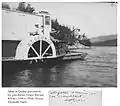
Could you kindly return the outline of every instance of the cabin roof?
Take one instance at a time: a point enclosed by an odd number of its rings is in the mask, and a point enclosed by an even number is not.
[[[38,13],[32,12],[34,13],[23,12],[18,10],[14,10],[3,8],[1,9],[4,10],[14,12],[26,14],[38,16],[49,15],[51,15],[49,13],[45,11],[46,12],[42,11]]]

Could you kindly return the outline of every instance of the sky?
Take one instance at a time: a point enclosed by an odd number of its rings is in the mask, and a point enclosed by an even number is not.
[[[86,34],[88,38],[94,37],[102,35],[116,34],[117,32],[117,4],[105,3],[94,3],[90,2],[86,3],[74,2],[45,2],[47,3],[41,2],[28,2],[38,11],[48,11],[53,19],[57,18],[59,23],[62,25],[66,25],[72,28],[74,26],[75,28],[79,28],[81,30],[80,33],[81,34],[85,33]],[[16,3],[8,3],[13,7],[19,5]]]

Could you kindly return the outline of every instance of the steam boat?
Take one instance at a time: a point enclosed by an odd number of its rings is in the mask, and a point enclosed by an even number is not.
[[[66,60],[81,59],[83,60],[87,55],[87,53],[77,52],[76,53],[74,52],[69,51],[65,48],[67,48],[66,44],[62,41],[56,39],[51,36],[53,34],[51,30],[51,18],[49,13],[47,12],[42,11],[38,13],[33,14],[10,10],[6,9],[2,9],[2,61],[5,62],[28,62],[31,64],[35,62],[41,62],[45,63],[53,61],[57,61],[59,60],[61,61]]]

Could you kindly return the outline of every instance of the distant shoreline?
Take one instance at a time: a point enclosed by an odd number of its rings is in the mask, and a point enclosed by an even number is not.
[[[113,39],[111,40],[101,41],[92,43],[91,45],[94,46],[117,46],[117,39]]]

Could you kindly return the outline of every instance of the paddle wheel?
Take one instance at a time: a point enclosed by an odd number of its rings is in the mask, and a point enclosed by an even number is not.
[[[29,60],[33,59],[38,60],[36,59],[51,58],[56,57],[56,50],[54,45],[52,41],[46,37],[42,36],[44,35],[39,36],[41,35],[38,35],[30,37],[28,39],[24,40],[21,41],[18,46],[16,50],[15,60],[16,59],[20,59]]]

